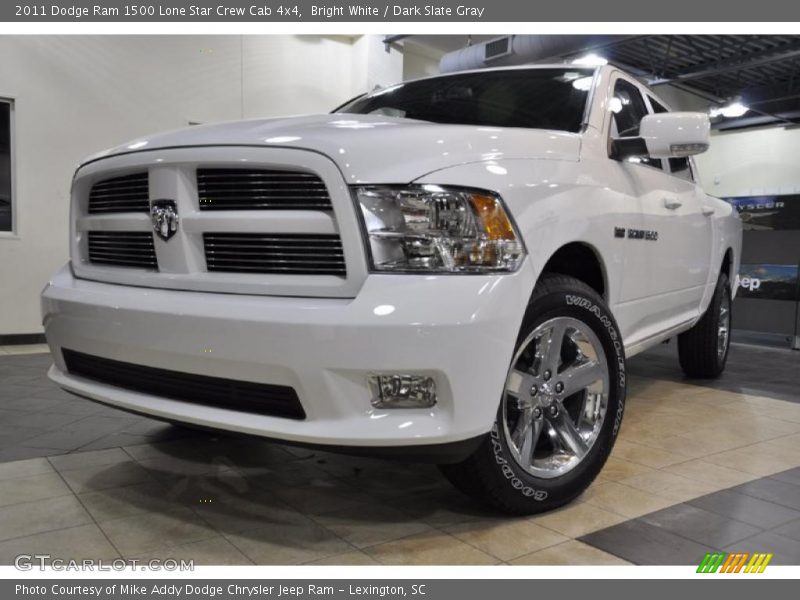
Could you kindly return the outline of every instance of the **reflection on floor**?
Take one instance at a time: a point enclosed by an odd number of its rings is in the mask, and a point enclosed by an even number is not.
[[[602,475],[578,501],[556,512],[529,518],[509,518],[489,513],[451,488],[432,466],[384,462],[291,448],[250,439],[224,437],[183,430],[102,407],[61,393],[43,378],[49,358],[43,354],[13,356],[0,347],[0,519],[0,564],[9,564],[17,554],[47,553],[60,558],[110,558],[114,557],[194,559],[197,564],[626,564],[697,564],[710,549],[775,552],[774,563],[800,564],[800,481],[800,404],[779,397],[787,390],[720,387],[740,376],[736,366],[714,388],[683,382],[675,365],[664,362],[670,347],[632,361],[628,405],[619,441]],[[798,354],[779,352],[769,359],[784,376],[797,370]],[[731,364],[756,364],[752,348],[734,346]]]

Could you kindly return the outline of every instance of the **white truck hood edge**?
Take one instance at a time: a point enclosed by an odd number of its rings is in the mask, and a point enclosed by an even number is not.
[[[581,138],[579,134],[546,130],[450,125],[372,115],[326,114],[275,119],[257,119],[198,126],[143,137],[88,157],[82,164],[119,154],[189,146],[255,146],[297,148],[322,153],[335,162],[349,184],[364,183],[406,183],[432,172],[459,164],[514,158],[529,158],[578,161]]]

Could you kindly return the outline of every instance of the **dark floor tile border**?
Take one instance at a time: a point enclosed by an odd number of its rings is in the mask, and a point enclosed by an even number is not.
[[[34,334],[0,334],[0,345],[24,345],[45,343],[45,335],[42,333],[36,333]]]
[[[658,526],[659,521],[666,523],[669,519],[658,519],[656,515],[679,511],[683,507],[689,509],[713,505],[715,498],[722,494],[738,494],[746,498],[766,504],[774,504],[776,511],[800,513],[778,503],[752,497],[738,491],[744,485],[716,492],[682,503],[590,533],[577,539],[582,542],[635,564],[699,564],[705,552],[728,551],[771,552],[783,551],[779,557],[776,553],[773,563],[778,564],[789,564],[800,565],[800,543],[790,535],[781,535],[780,528],[797,527],[800,520],[783,519],[770,526],[745,525],[755,532],[734,543],[721,548],[699,543],[697,535],[687,536],[677,521],[674,528],[668,525]],[[778,482],[788,486],[795,485],[800,495],[800,485],[778,479],[785,474],[795,475],[799,469],[795,468],[754,480],[750,484]],[[725,519],[720,519],[721,527],[730,527],[731,523],[746,525],[732,516],[720,514]],[[762,548],[765,539],[777,547],[771,550]],[[681,554],[689,550],[692,556]],[[748,543],[754,546],[749,549]],[[665,545],[674,546],[668,549]]]

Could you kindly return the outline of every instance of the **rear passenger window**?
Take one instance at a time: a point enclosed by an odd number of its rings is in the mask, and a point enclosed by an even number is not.
[[[613,114],[612,127],[611,133],[613,137],[638,137],[641,119],[649,113],[645,104],[644,99],[638,87],[623,79],[618,79],[615,85],[614,92],[610,108]],[[662,160],[647,158],[639,159],[641,163],[663,170]]]

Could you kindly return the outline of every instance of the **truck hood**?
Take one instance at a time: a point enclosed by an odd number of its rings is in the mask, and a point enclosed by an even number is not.
[[[326,114],[275,119],[257,119],[198,126],[143,137],[89,157],[83,164],[114,155],[186,146],[256,146],[304,149],[324,154],[336,163],[348,183],[406,183],[432,172],[459,164],[514,158],[544,159],[578,161],[581,135],[558,131],[437,124],[423,121],[372,115]]]

